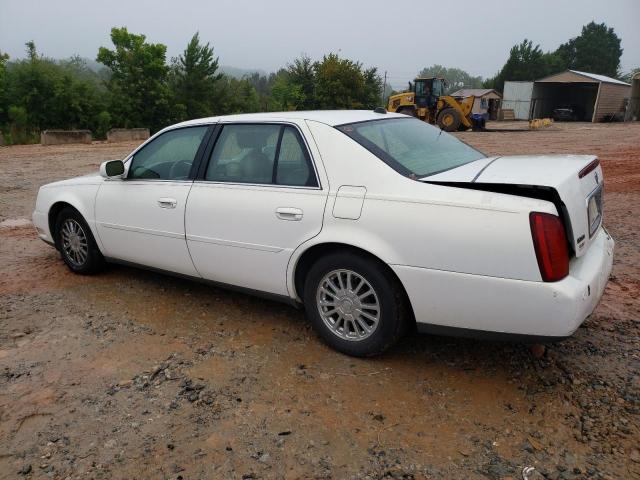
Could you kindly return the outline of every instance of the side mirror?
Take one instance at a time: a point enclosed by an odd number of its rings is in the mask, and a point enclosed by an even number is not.
[[[120,160],[112,160],[103,162],[100,167],[100,175],[105,178],[121,178],[125,171],[124,163]]]

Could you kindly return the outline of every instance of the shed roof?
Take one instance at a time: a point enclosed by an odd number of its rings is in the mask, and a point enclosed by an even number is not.
[[[460,89],[452,93],[451,92],[451,96],[458,97],[467,97],[471,96],[480,97],[493,93],[497,95],[501,98],[502,96],[500,93],[493,89],[485,89],[471,88],[469,89]]]
[[[608,76],[573,70],[568,70],[536,80],[536,82],[550,82],[569,83],[573,82],[600,83],[606,83],[629,86],[629,84]]]

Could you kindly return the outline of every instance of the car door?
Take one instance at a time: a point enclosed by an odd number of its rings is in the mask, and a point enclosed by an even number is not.
[[[184,216],[188,195],[193,183],[193,172],[197,169],[194,165],[210,127],[204,125],[169,130],[156,137],[133,154],[128,163],[126,179],[106,179],[96,195],[95,214],[98,234],[103,246],[105,256],[120,260],[183,274],[197,276],[197,272],[189,255],[185,237]]]
[[[320,183],[313,159],[299,127],[293,124],[267,123],[228,123],[220,126],[206,166],[194,184],[188,200],[185,221],[187,243],[198,272],[205,278],[223,283],[274,294],[287,295],[286,275],[287,265],[294,249],[320,232],[327,193]]]

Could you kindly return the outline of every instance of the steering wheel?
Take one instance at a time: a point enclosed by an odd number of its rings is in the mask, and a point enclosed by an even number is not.
[[[169,172],[169,178],[172,179],[178,179],[187,178],[189,174],[191,168],[192,162],[190,162],[186,160],[180,160],[172,165]],[[180,171],[177,166],[183,166],[181,165],[185,165],[187,166],[186,173],[185,175],[177,176],[175,174],[180,172]]]
[[[160,178],[159,174],[153,170],[148,169],[142,166],[136,166],[133,170],[130,178],[139,179]]]

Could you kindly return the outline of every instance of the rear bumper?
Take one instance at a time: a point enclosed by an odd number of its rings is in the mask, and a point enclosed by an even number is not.
[[[468,336],[482,336],[477,333],[489,333],[492,338],[499,334],[518,339],[528,338],[557,340],[571,335],[594,310],[603,294],[613,263],[614,241],[602,227],[585,254],[571,261],[569,275],[561,281],[550,283],[507,279],[396,265],[392,266],[407,291],[420,330]]]

